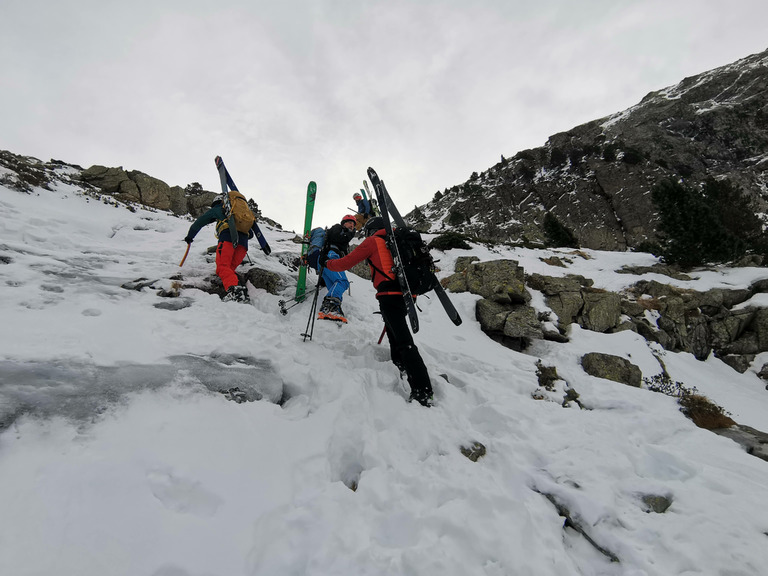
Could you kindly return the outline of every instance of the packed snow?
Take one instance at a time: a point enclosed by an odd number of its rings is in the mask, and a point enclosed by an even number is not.
[[[503,347],[483,334],[473,315],[477,295],[451,294],[465,322],[454,327],[436,299],[421,298],[421,329],[415,337],[435,386],[436,406],[430,409],[407,403],[408,389],[378,338],[382,329],[371,283],[351,274],[352,287],[343,304],[349,324],[316,321],[313,340],[304,341],[310,304],[301,304],[282,317],[277,301],[292,296],[294,284],[278,296],[250,287],[251,304],[227,303],[198,289],[185,288],[177,299],[158,296],[181,273],[185,283],[214,274],[213,260],[204,250],[214,242],[212,225],[200,232],[183,267],[179,268],[190,220],[142,208],[134,212],[84,196],[74,186],[61,185],[27,194],[0,187],[0,480],[0,574],[204,576],[267,575],[565,575],[762,575],[768,565],[768,463],[752,456],[733,441],[694,426],[671,397],[589,376],[579,367],[582,354],[598,351],[629,358],[648,378],[660,372],[660,354],[672,379],[696,388],[724,407],[738,423],[767,431],[768,390],[755,373],[768,359],[765,353],[742,375],[713,357],[703,362],[652,347],[635,333],[599,334],[571,326],[568,344],[539,341],[523,354]],[[436,254],[445,277],[459,255],[517,259],[528,273],[585,275],[602,288],[621,291],[640,277],[614,272],[623,265],[648,266],[656,261],[648,254],[477,247]],[[764,267],[704,271],[683,282],[647,273],[644,277],[702,290],[715,286],[744,287],[768,274]],[[271,257],[251,246],[252,264],[296,279],[284,264],[300,252],[293,234],[266,227]],[[582,406],[562,407],[562,395],[534,399],[539,359],[579,393]],[[663,514],[648,509],[644,496],[665,496],[672,504]],[[237,385],[252,401],[237,404],[218,391]],[[475,463],[461,453],[477,443],[487,450]],[[567,268],[550,267],[540,259],[555,255],[568,260]]]

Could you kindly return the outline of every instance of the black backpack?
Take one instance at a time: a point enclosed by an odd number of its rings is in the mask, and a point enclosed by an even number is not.
[[[412,294],[421,295],[433,290],[439,282],[435,275],[436,267],[427,245],[423,240],[419,232],[408,227],[399,227],[394,229],[393,234],[402,261],[405,274]]]

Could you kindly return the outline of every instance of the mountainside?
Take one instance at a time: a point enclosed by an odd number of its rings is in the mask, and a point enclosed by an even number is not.
[[[623,250],[657,238],[658,218],[649,194],[655,184],[667,178],[680,179],[695,187],[708,177],[725,178],[740,186],[755,203],[755,209],[768,223],[768,50],[714,70],[683,80],[680,84],[649,94],[633,108],[554,135],[540,148],[522,151],[479,174],[475,173],[466,183],[436,194],[432,201],[408,214],[423,229],[435,232],[451,230],[494,241],[545,243],[542,227],[548,211],[577,237],[580,247],[608,250]]]
[[[100,195],[73,165],[30,162],[0,170],[0,433],[0,574],[27,576],[42,574],[192,576],[439,574],[449,576],[675,575],[692,574],[760,576],[768,563],[768,440],[744,445],[722,436],[765,429],[768,368],[768,313],[752,333],[760,351],[738,372],[711,353],[701,360],[668,341],[666,348],[629,328],[608,333],[606,298],[644,282],[654,285],[634,300],[636,310],[615,314],[617,322],[634,313],[683,341],[686,322],[701,309],[741,308],[744,317],[722,322],[733,337],[750,331],[756,308],[766,310],[766,269],[716,267],[673,278],[662,274],[650,254],[482,246],[436,254],[446,281],[467,269],[464,292],[450,294],[465,323],[454,327],[435,298],[419,298],[421,329],[414,337],[432,378],[437,405],[430,409],[407,403],[408,389],[379,339],[382,324],[371,283],[351,273],[352,291],[343,299],[348,325],[317,320],[312,341],[304,341],[310,303],[294,307],[283,317],[278,302],[294,295],[298,249],[293,235],[267,223],[262,229],[273,250],[270,257],[255,249],[241,270],[252,303],[222,302],[215,294],[212,226],[199,233],[182,268],[189,218]],[[495,264],[524,275],[534,323],[562,324],[562,340],[534,339],[523,353],[491,340],[478,321],[482,300],[510,300],[512,293],[479,279]],[[739,425],[712,433],[683,413],[704,394]],[[45,179],[30,183],[34,166],[45,172]],[[694,291],[709,297],[690,309]],[[236,386],[243,395],[222,394]],[[723,303],[735,291],[739,300]]]

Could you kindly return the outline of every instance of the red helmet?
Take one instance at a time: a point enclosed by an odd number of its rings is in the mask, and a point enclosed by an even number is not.
[[[353,199],[355,200],[359,200],[362,199],[362,195],[360,193],[356,193],[353,195]]]
[[[356,225],[357,221],[354,215],[345,215],[341,220],[341,224],[343,225],[348,221],[352,222],[352,224]]]

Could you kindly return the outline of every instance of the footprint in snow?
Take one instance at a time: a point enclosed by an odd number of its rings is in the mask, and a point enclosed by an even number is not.
[[[160,502],[163,506],[170,510],[181,513],[185,513],[203,517],[210,517],[214,515],[223,502],[221,498],[201,486],[199,482],[177,477],[170,473],[163,471],[158,470],[147,473],[147,479],[151,492]]]

